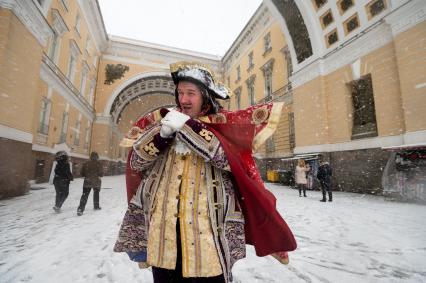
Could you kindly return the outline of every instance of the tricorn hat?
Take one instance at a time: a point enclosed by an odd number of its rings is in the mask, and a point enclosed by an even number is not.
[[[218,81],[214,77],[214,73],[207,67],[200,63],[194,62],[186,62],[182,61],[170,65],[171,75],[173,80],[176,86],[181,80],[195,81],[202,84],[207,90],[212,97],[219,99],[229,99],[229,95],[230,91],[226,86]]]

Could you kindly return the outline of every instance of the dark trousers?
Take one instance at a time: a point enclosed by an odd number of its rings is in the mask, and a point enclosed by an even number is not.
[[[326,201],[326,195],[328,191],[329,202],[330,201],[332,201],[332,192],[330,183],[326,182],[320,182],[321,186],[321,187],[323,198],[322,200]]]
[[[299,196],[301,196],[302,195],[302,191],[303,191],[303,196],[307,197],[306,196],[306,189],[307,185],[305,184],[296,184],[297,187],[299,191]]]
[[[83,193],[80,200],[80,204],[78,208],[78,210],[84,211],[85,209],[86,204],[92,188],[90,187],[83,187]],[[94,209],[99,208],[99,196],[100,188],[93,188],[93,199]]]
[[[180,282],[187,283],[225,283],[225,280],[223,274],[217,276],[211,277],[204,277],[184,278],[182,275],[182,262],[181,264],[182,256],[181,249],[180,236],[179,221],[177,221],[176,229],[177,231],[177,257],[176,268],[173,270],[165,269],[152,266],[152,270],[154,281],[154,283],[182,283]]]
[[[68,196],[69,194],[69,182],[64,180],[59,180],[61,181],[56,181],[54,182],[55,192],[56,190],[55,205],[56,207],[61,208],[61,207]]]

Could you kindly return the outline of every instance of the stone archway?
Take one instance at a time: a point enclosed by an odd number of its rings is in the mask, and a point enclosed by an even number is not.
[[[174,92],[175,86],[170,76],[156,74],[149,76],[143,76],[135,80],[133,80],[122,88],[118,94],[114,96],[114,99],[110,105],[109,110],[109,114],[113,122],[121,133],[125,134],[138,118],[156,109],[163,107],[169,107],[175,104]]]
[[[264,2],[275,17],[280,23],[284,34],[287,40],[290,53],[293,64],[293,71],[295,72],[308,65],[321,55],[325,49],[325,45],[322,39],[322,32],[311,1],[299,0],[265,0]]]

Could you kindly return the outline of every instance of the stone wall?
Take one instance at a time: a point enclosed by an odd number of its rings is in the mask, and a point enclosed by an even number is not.
[[[0,154],[2,162],[0,162],[0,199],[21,195],[25,194],[29,189],[28,181],[34,169],[31,162],[28,161],[31,160],[31,144],[11,140],[4,138],[0,138]]]
[[[381,184],[383,170],[391,153],[377,148],[372,149],[345,151],[322,153],[325,160],[329,162],[333,170],[333,176],[332,180],[333,186],[333,190],[337,191],[341,191],[381,195],[384,192]],[[293,170],[297,164],[297,159],[289,160],[283,160],[279,158],[273,159],[257,159],[256,162],[263,180],[267,180],[266,170]],[[315,184],[314,188],[318,187]]]

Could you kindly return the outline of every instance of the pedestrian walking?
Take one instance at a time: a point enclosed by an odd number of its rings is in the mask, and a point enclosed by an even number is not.
[[[99,204],[99,197],[101,186],[101,178],[103,175],[101,162],[100,164],[99,160],[99,156],[97,152],[92,152],[90,156],[90,160],[84,163],[82,169],[81,174],[84,178],[83,187],[83,192],[81,197],[79,206],[77,210],[77,215],[80,216],[83,214],[90,193],[93,188],[93,204],[95,210],[100,210],[101,208]]]
[[[251,154],[252,144],[261,145],[271,131],[260,131],[267,125],[276,125],[282,108],[282,104],[275,105],[271,104],[255,106],[237,113],[223,111],[216,99],[229,99],[228,90],[216,82],[211,71],[200,64],[182,62],[171,65],[171,75],[176,87],[175,92],[177,107],[173,109],[161,109],[142,118],[137,124],[141,126],[140,130],[132,128],[129,138],[135,138],[135,141],[123,140],[122,144],[129,143],[132,147],[129,156],[126,177],[130,202],[114,248],[115,252],[127,252],[131,259],[138,262],[141,268],[152,266],[154,282],[232,282],[231,268],[236,261],[246,256],[245,244],[253,244],[258,256],[273,255],[284,264],[288,260],[287,252],[296,249],[296,242],[290,229],[275,208],[275,197],[264,187]],[[262,136],[254,137],[255,132]]]
[[[310,170],[308,164],[307,166],[304,160],[305,159],[299,159],[295,171],[295,176],[296,188],[298,189],[299,193],[299,197],[302,197],[302,191],[304,197],[307,197],[306,193],[307,183],[307,172]]]
[[[56,194],[55,201],[55,205],[52,209],[56,212],[59,212],[64,202],[69,194],[69,185],[73,178],[70,167],[68,154],[64,151],[58,151],[55,156],[56,165],[54,171],[54,176],[53,183],[55,188]]]
[[[328,192],[328,202],[332,202],[333,199],[332,194],[332,190],[331,181],[332,171],[331,167],[329,163],[323,160],[323,157],[320,157],[321,161],[320,165],[318,169],[317,178],[319,180],[321,187],[322,193],[322,197],[321,202],[326,202],[326,195]]]

